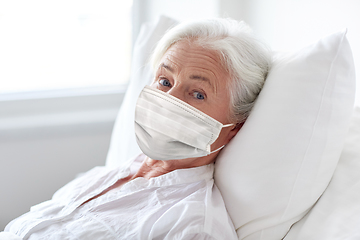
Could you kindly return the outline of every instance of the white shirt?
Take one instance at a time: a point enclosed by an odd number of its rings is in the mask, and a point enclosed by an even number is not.
[[[55,193],[52,199],[35,206],[27,213],[12,221],[6,226],[5,231],[15,234],[24,239],[36,240],[47,239],[124,239],[128,240],[135,239],[143,240],[148,239],[224,239],[229,240],[237,238],[233,225],[228,215],[221,195],[213,180],[214,164],[188,169],[180,169],[148,180],[144,178],[137,178],[84,204],[83,203],[101,193],[119,180],[128,176],[139,168],[144,156],[140,155],[129,166],[122,169],[111,169],[104,167],[96,167],[68,184]]]

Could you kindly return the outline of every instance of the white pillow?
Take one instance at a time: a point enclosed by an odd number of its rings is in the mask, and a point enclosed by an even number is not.
[[[351,50],[344,31],[325,38],[314,44],[299,51],[287,55],[278,54],[271,71],[261,92],[250,116],[240,131],[220,154],[216,162],[215,173],[215,182],[221,191],[225,204],[237,231],[239,239],[274,239],[278,240],[284,237],[292,225],[303,217],[315,203],[327,187],[336,167],[340,155],[352,112],[355,92],[355,77],[353,60]]]
[[[360,161],[360,109],[358,106],[354,111],[349,132],[347,135],[344,148],[341,154],[339,162],[333,177],[328,187],[314,207],[304,218],[293,226],[284,240],[322,239],[331,240],[345,239],[348,240],[355,240],[360,239]]]
[[[137,144],[134,131],[134,122],[136,102],[141,91],[145,85],[151,83],[153,77],[153,73],[149,63],[149,58],[157,43],[169,28],[178,23],[174,20],[165,16],[161,16],[155,23],[147,23],[143,25],[134,47],[132,62],[131,77],[129,85],[121,107],[115,122],[114,128],[112,134],[110,145],[106,161],[106,166],[112,167],[116,167],[126,163],[126,161],[141,153],[141,151]]]

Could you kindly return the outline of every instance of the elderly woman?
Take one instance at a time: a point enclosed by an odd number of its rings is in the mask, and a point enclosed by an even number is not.
[[[136,109],[135,128],[138,144],[144,153],[131,161],[127,167],[119,169],[95,168],[57,191],[51,200],[32,207],[31,211],[9,223],[3,234],[21,239],[191,239],[237,239],[236,233],[227,212],[220,193],[213,181],[214,163],[220,151],[238,132],[249,113],[262,87],[270,66],[270,55],[268,50],[254,38],[245,24],[226,19],[216,19],[178,25],[167,33],[158,44],[152,59],[156,74],[151,86],[145,87],[139,97]]]

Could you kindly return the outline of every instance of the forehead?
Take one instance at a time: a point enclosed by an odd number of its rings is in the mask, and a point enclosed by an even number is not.
[[[216,78],[228,78],[228,74],[223,65],[221,59],[219,55],[215,50],[207,49],[201,46],[193,41],[189,40],[183,40],[176,43],[169,48],[165,53],[161,60],[160,66],[163,64],[170,66],[175,70],[180,71],[186,68],[196,71],[202,72]]]

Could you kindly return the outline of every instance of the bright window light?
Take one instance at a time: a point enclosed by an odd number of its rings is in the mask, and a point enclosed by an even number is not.
[[[131,10],[132,0],[4,0],[0,0],[0,93],[6,93],[30,91],[38,91],[54,89],[68,89],[89,87],[108,86],[125,84],[128,80],[130,71],[131,41]]]

